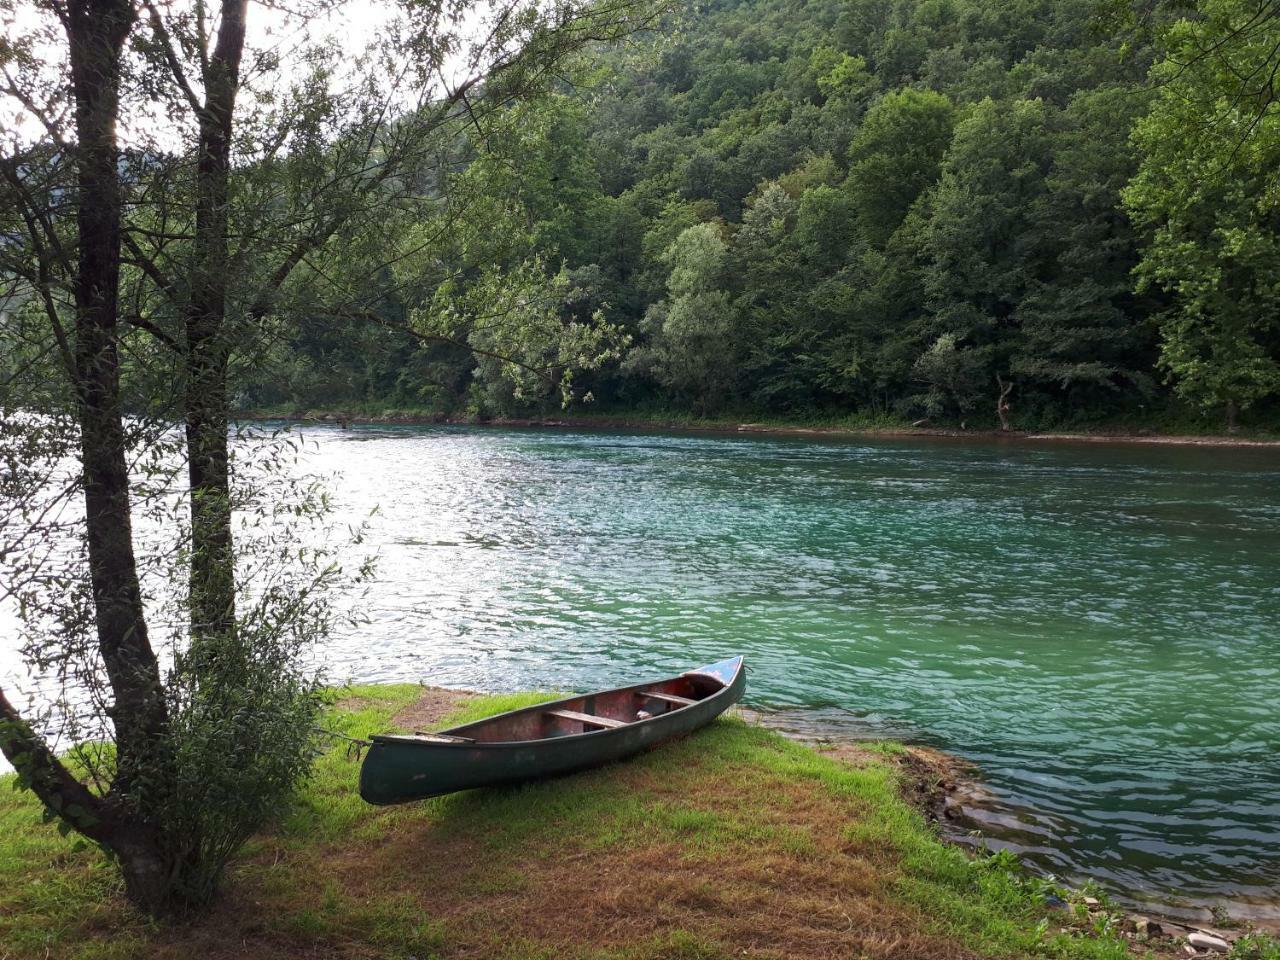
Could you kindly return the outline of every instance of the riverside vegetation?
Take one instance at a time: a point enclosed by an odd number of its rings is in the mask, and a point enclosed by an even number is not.
[[[229,868],[233,881],[205,918],[177,926],[156,925],[124,906],[118,879],[93,855],[39,822],[39,807],[25,795],[5,791],[0,801],[0,956],[125,960],[134,957],[341,957],[683,960],[849,956],[917,958],[999,956],[1114,959],[1179,948],[1173,941],[1135,942],[1122,936],[1119,916],[1026,874],[1007,856],[971,858],[938,840],[921,811],[904,798],[900,746],[874,744],[845,759],[825,755],[730,717],[702,733],[626,764],[518,789],[470,792],[397,808],[370,808],[354,791],[357,766],[342,741],[325,751],[296,801],[250,841]],[[547,695],[428,696],[416,685],[358,687],[345,690],[324,721],[327,729],[355,739],[399,725],[407,729],[462,722],[547,699]],[[1264,937],[1245,937],[1233,949],[1239,960],[1276,960],[1280,946]],[[1048,908],[1059,894],[1075,901],[1065,909]]]

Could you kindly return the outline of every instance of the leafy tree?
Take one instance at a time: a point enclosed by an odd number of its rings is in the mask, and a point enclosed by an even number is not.
[[[912,204],[938,180],[943,157],[951,141],[955,110],[946,96],[930,91],[905,89],[886,94],[871,107],[849,146],[849,169],[847,187],[857,209],[858,222],[864,237],[876,246],[883,246],[905,218]]]
[[[1134,295],[1131,271],[1137,259],[1137,239],[1119,200],[1120,191],[1137,164],[1131,149],[1097,150],[1098,142],[1122,142],[1143,102],[1129,87],[1111,86],[1078,93],[1052,120],[1052,166],[1045,179],[1045,192],[1033,206],[1030,233],[1044,252],[1038,283],[1018,306],[1019,335],[1010,352],[1009,373],[1024,387],[1037,385],[1046,396],[1042,406],[1059,405],[1060,416],[1084,415],[1113,403],[1122,391],[1143,399],[1151,394],[1149,337],[1145,325],[1133,322],[1147,311]]]
[[[1051,250],[1032,228],[1032,212],[1043,198],[1051,159],[1049,110],[1041,101],[1022,101],[1005,104],[985,99],[959,125],[932,203],[925,241],[929,262],[924,283],[932,315],[927,326],[948,340],[935,340],[929,350],[944,353],[951,366],[965,371],[966,381],[980,368],[994,389],[997,377],[1007,374],[1021,323],[1021,307],[1026,299],[1040,289]]]
[[[649,340],[630,357],[630,368],[648,373],[660,383],[704,410],[719,409],[735,397],[738,372],[737,322],[729,292],[723,287],[728,260],[728,246],[722,236],[722,225],[713,222],[696,225],[683,230],[662,257],[669,268],[668,299],[650,307],[642,327]]]
[[[1137,270],[1141,288],[1167,291],[1172,301],[1159,315],[1161,367],[1182,397],[1203,407],[1223,410],[1229,427],[1235,427],[1237,413],[1280,391],[1280,263],[1277,242],[1280,220],[1280,120],[1274,84],[1280,64],[1280,21],[1267,5],[1242,0],[1204,0],[1197,17],[1176,20],[1163,31],[1168,55],[1151,73],[1159,89],[1150,113],[1139,122],[1134,137],[1141,154],[1141,167],[1123,195],[1129,212],[1150,237]]]
[[[504,5],[465,59],[473,74],[438,87],[444,58],[466,43],[457,34],[459,9],[391,8],[383,37],[340,72],[341,46],[311,32],[318,20],[298,14],[295,78],[280,74],[281,50],[248,47],[249,0],[224,0],[215,8],[122,0],[33,3],[16,22],[34,26],[0,47],[5,115],[33,117],[41,132],[10,137],[0,158],[1,274],[31,295],[20,322],[41,340],[0,393],[0,445],[19,472],[4,488],[5,571],[34,638],[26,650],[33,665],[86,686],[93,724],[69,727],[73,758],[58,757],[51,738],[0,692],[0,748],[54,820],[101,845],[119,864],[130,899],[154,915],[200,906],[211,896],[227,859],[308,769],[318,688],[299,659],[307,641],[326,632],[332,619],[323,595],[335,573],[326,556],[275,536],[281,515],[311,515],[318,504],[309,488],[266,491],[247,451],[233,461],[228,433],[228,374],[239,357],[250,363],[284,311],[318,302],[376,320],[360,299],[374,278],[407,255],[383,230],[408,208],[446,207],[457,130],[501,115],[507,105],[545,87],[547,75],[585,45],[647,24],[653,8],[624,1],[544,11],[536,3]],[[188,589],[162,598],[184,614],[163,662],[151,635],[146,593],[178,575]],[[134,511],[150,511],[168,543],[143,539],[134,526]],[[524,299],[515,324],[497,326],[500,348],[518,354]],[[494,292],[527,287],[526,274],[483,276]],[[379,270],[335,275],[332,262],[375,263]],[[183,506],[165,514],[180,471],[186,474]],[[83,504],[78,520],[51,520],[76,496]],[[51,398],[40,381],[53,359],[59,387]],[[123,151],[117,133],[124,127],[136,139]]]
[[[944,333],[938,337],[916,361],[912,372],[916,379],[928,385],[929,390],[923,399],[923,407],[930,416],[937,416],[955,411],[965,415],[974,409],[987,384],[987,364],[981,352],[960,347],[955,333]]]
[[[823,98],[838,104],[851,102],[866,96],[874,89],[873,80],[867,69],[864,57],[840,53],[828,47],[815,50],[811,60],[811,67],[816,75],[816,84]]]
[[[735,304],[741,320],[747,354],[746,373],[753,386],[752,398],[769,406],[803,405],[810,398],[803,371],[805,326],[800,316],[801,287],[796,282],[796,262],[794,246],[790,241],[798,203],[779,184],[769,182],[749,204],[733,242],[732,258],[740,292]]]

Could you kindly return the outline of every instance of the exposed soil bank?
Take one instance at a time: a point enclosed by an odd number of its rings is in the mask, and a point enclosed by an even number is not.
[[[583,430],[657,430],[693,433],[745,433],[782,436],[853,438],[926,438],[1044,442],[1188,445],[1220,447],[1268,447],[1280,449],[1280,439],[1232,435],[1164,434],[1103,428],[1087,432],[1057,432],[970,430],[916,426],[857,426],[782,424],[728,420],[691,420],[620,416],[500,418],[483,419],[403,413],[393,413],[375,416],[334,411],[326,412],[264,413],[252,411],[235,414],[239,420],[296,420],[343,425],[364,424],[415,425],[445,424],[510,428],[557,428]]]

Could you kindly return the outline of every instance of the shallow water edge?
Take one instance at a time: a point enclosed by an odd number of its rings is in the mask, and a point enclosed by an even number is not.
[[[931,745],[907,741],[898,766],[904,777],[903,792],[937,827],[942,838],[975,856],[1007,850],[1019,857],[1024,867],[1040,875],[1049,875],[1035,859],[1022,857],[1042,840],[1025,840],[1020,829],[1025,821],[1039,819],[1038,811],[1014,802],[989,787],[979,764]],[[1162,890],[1158,896],[1144,896],[1114,887],[1106,878],[1077,874],[1060,878],[1068,887],[1081,888],[1095,884],[1119,905],[1184,932],[1199,930],[1229,937],[1251,929],[1280,934],[1280,889],[1270,897],[1205,899],[1201,896],[1184,896],[1176,890]],[[749,722],[756,723],[826,754],[855,759],[877,744],[901,741],[878,738],[873,729],[854,735],[800,709],[761,710],[739,705],[734,711]],[[1232,929],[1223,930],[1224,917]],[[1057,838],[1060,845],[1068,845],[1063,838]]]

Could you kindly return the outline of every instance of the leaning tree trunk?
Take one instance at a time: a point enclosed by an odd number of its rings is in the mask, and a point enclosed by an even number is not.
[[[228,275],[228,215],[232,125],[245,33],[247,0],[224,0],[217,42],[205,73],[205,100],[200,110],[191,297],[186,319],[187,385],[185,404],[192,529],[190,592],[193,639],[199,641],[229,635],[235,627],[234,547],[229,475],[227,389],[228,340],[225,329]]]

